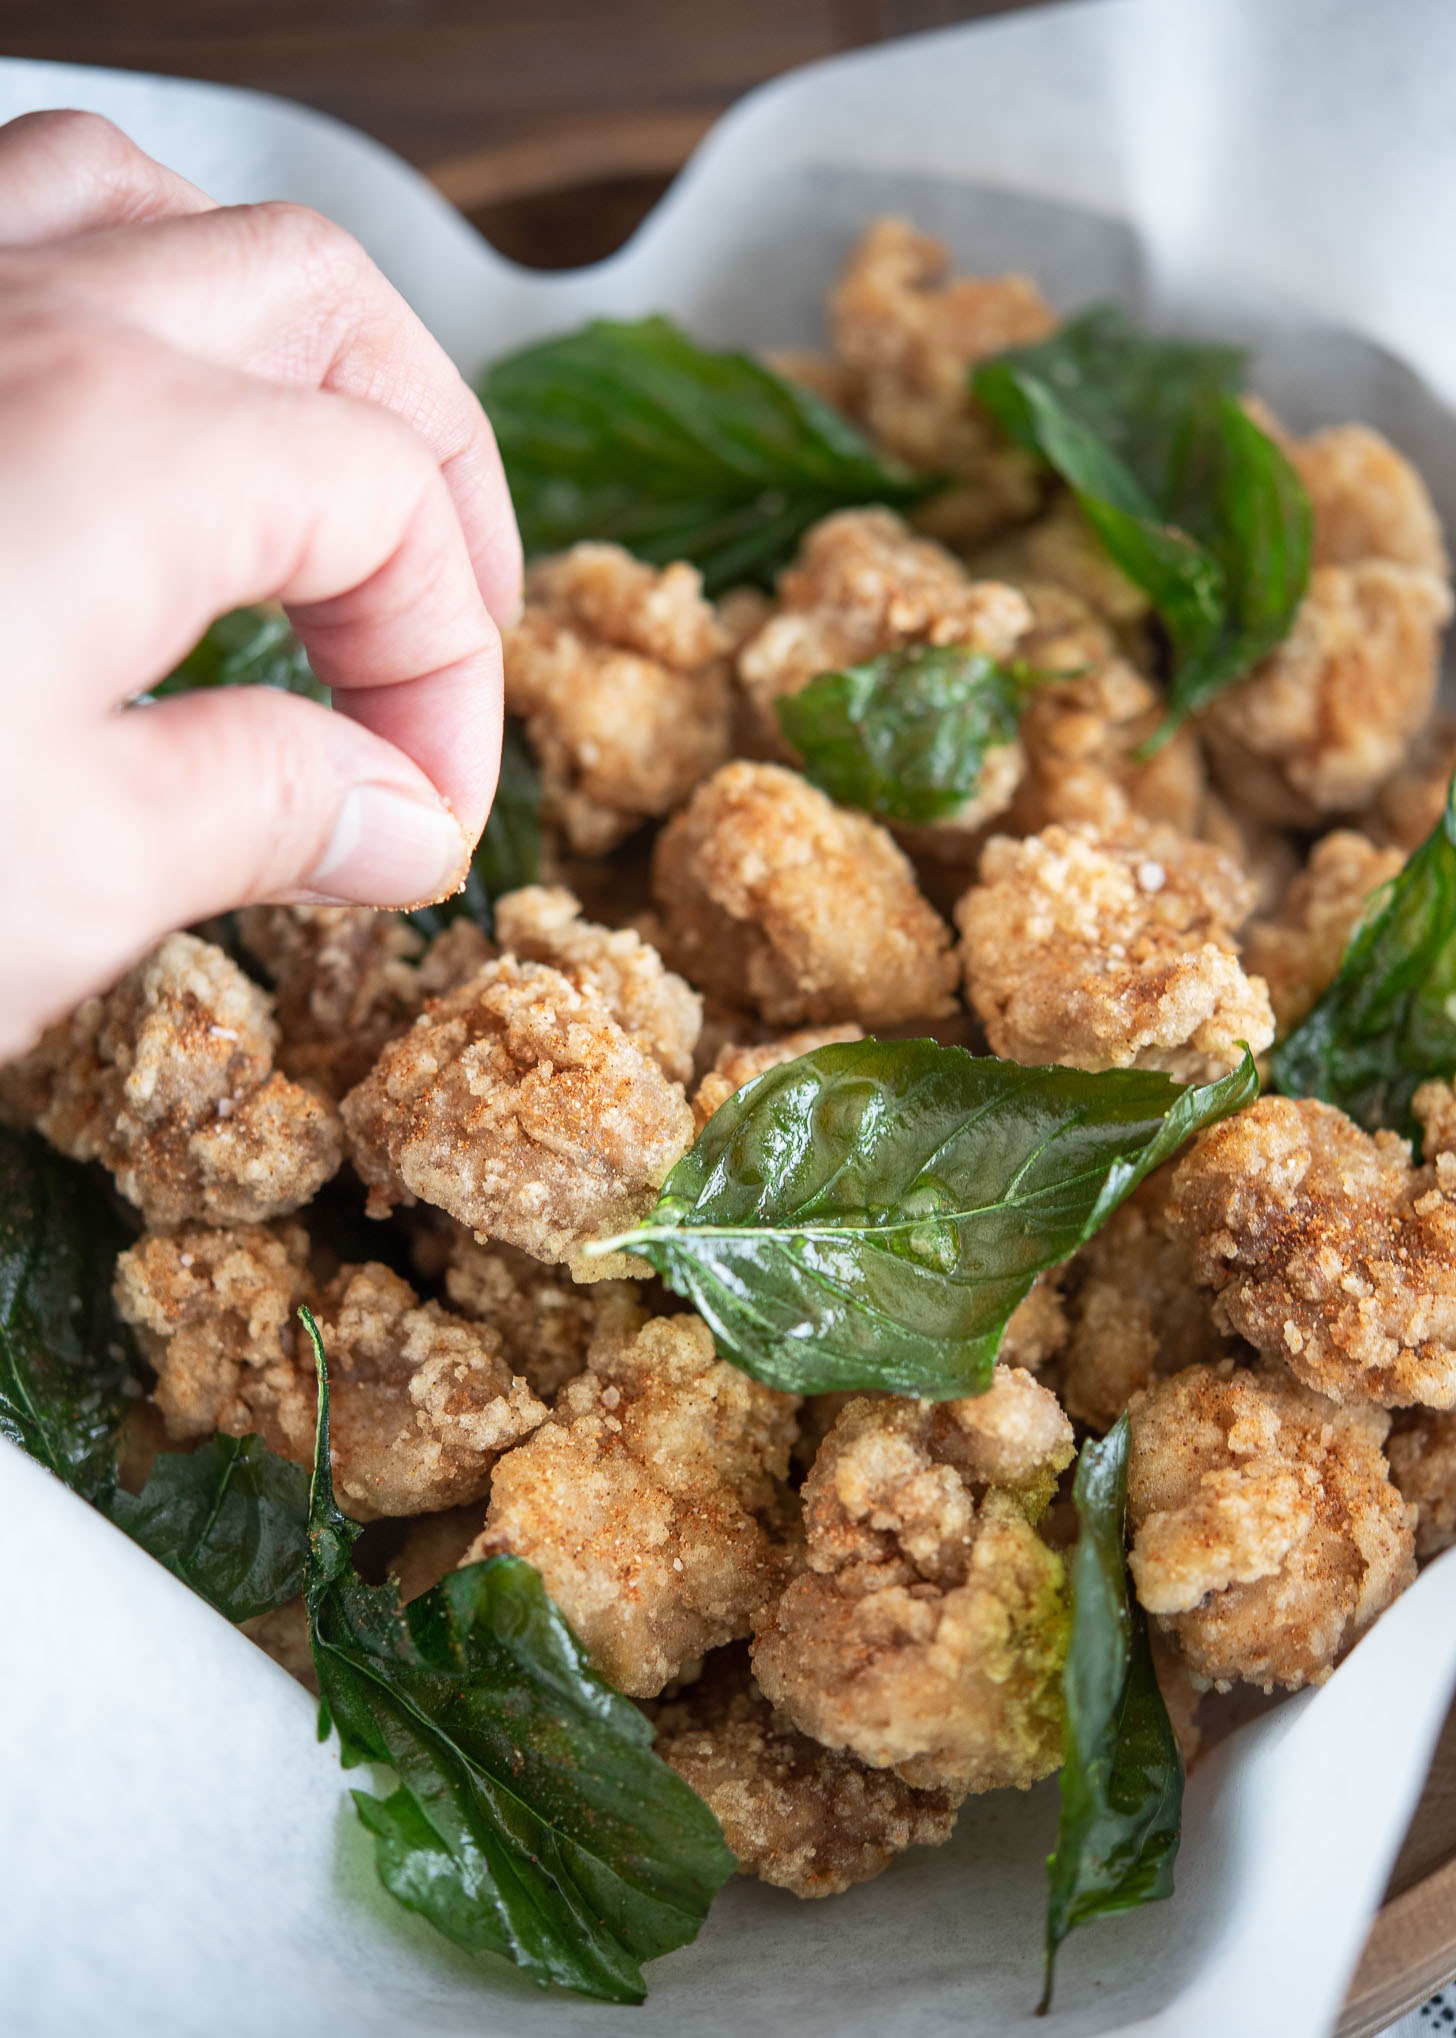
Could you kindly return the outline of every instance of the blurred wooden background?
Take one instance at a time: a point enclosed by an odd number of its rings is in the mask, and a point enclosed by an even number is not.
[[[0,52],[177,74],[251,86],[309,103],[369,132],[432,174],[506,253],[545,266],[569,266],[611,251],[645,212],[716,115],[744,91],[787,68],[854,46],[1002,12],[1028,0],[562,0],[132,0],[0,0]]]

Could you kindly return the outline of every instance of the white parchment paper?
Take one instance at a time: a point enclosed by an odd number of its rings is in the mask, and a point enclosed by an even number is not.
[[[382,1897],[332,1749],[315,1744],[311,1701],[260,1653],[17,1452],[0,1443],[0,1549],[7,1554],[0,1654],[0,2030],[19,2038],[145,2033],[151,2038],[317,2038],[318,2032],[564,2038],[609,2027],[643,2038],[715,2038],[786,2030],[807,2038],[990,2038],[1135,2032],[1158,2038],[1322,2038],[1330,2029],[1428,1763],[1456,1672],[1456,1560],[1434,1566],[1319,1693],[1302,1695],[1222,1748],[1191,1780],[1178,1892],[1170,1903],[1078,1933],[1064,1951],[1052,2023],[1035,2024],[1044,1859],[1056,1818],[1050,1790],[973,1802],[951,1849],[908,1856],[876,1883],[819,1906],[746,1882],[727,1890],[697,1945],[654,1966],[650,2005],[630,2012],[540,1996],[509,1973],[474,1967]],[[1456,529],[1456,331],[1456,10],[1438,0],[1094,0],[861,53],[778,82],[734,109],[630,246],[607,263],[565,277],[524,273],[489,250],[411,170],[333,121],[250,94],[63,66],[0,62],[0,118],[47,104],[93,106],[224,201],[283,195],[319,206],[361,238],[463,365],[594,312],[671,311],[717,342],[812,341],[824,288],[865,216],[895,206],[947,237],[966,264],[1032,268],[1065,306],[1110,294],[1147,313],[1257,340],[1262,385],[1296,426],[1355,415],[1377,423],[1419,460]]]

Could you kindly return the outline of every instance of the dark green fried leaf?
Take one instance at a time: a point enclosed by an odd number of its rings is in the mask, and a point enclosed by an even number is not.
[[[970,648],[915,645],[886,653],[861,665],[817,675],[800,692],[782,697],[775,703],[782,731],[800,756],[806,776],[838,802],[905,823],[931,823],[962,811],[977,794],[987,751],[1015,740],[1026,675]]]
[[[307,1601],[321,1694],[320,1729],[337,1728],[346,1767],[372,1761],[392,1768],[399,1787],[384,1800],[356,1792],[360,1817],[375,1837],[378,1868],[387,1889],[470,1953],[504,1953],[540,1984],[555,1983],[603,2000],[635,2003],[645,1994],[641,1962],[692,1940],[733,1863],[715,1818],[653,1750],[645,1716],[598,1677],[529,1565],[507,1556],[468,1566],[403,1608],[393,1586],[369,1587],[354,1572],[350,1551],[358,1530],[334,1505],[329,1466],[327,1373],[316,1324],[303,1312],[319,1361],[319,1421],[311,1498]]]
[[[1387,1127],[1420,1139],[1410,1105],[1416,1089],[1426,1078],[1456,1074],[1456,783],[1454,779],[1440,823],[1402,870],[1373,896],[1348,944],[1338,974],[1311,1011],[1274,1052],[1273,1073],[1276,1086],[1287,1095],[1317,1097],[1336,1105],[1369,1130]]]
[[[488,933],[493,931],[494,902],[504,894],[537,881],[540,861],[540,778],[518,720],[507,716],[504,726],[500,771],[495,797],[462,892],[437,904],[413,910],[407,917],[424,933],[431,936],[462,915],[472,918]]]
[[[215,686],[259,685],[277,688],[326,703],[330,692],[314,677],[306,652],[283,611],[262,604],[233,611],[214,622],[200,642],[172,673],[151,691],[159,697]]]
[[[761,1075],[727,1100],[668,1179],[657,1207],[640,1226],[596,1249],[639,1253],[710,1323],[721,1353],[764,1382],[787,1391],[882,1390],[941,1399],[981,1391],[988,1383],[1005,1323],[1040,1271],[1066,1259],[1143,1179],[1197,1130],[1250,1102],[1258,1090],[1252,1059],[1217,1083],[1183,1090],[1162,1074],[1128,1070],[1096,1074],[982,1058],[928,1040],[828,1045]]]
[[[707,352],[662,317],[631,323],[600,321],[526,349],[488,368],[479,391],[499,443],[527,553],[553,552],[584,538],[615,540],[655,564],[687,559],[701,568],[710,593],[745,580],[765,580],[791,556],[803,530],[835,509],[868,502],[907,506],[934,484],[878,457],[862,434],[820,400],[742,354]]]
[[[1165,733],[1251,666],[1286,635],[1308,583],[1313,527],[1308,497],[1287,459],[1238,402],[1244,357],[1236,350],[1135,335],[1117,310],[1102,306],[1071,322],[1045,342],[997,356],[975,371],[975,394],[1017,442],[1041,454],[1073,490],[1087,519],[1123,572],[1144,591],[1170,634],[1175,663]]]
[[[105,1506],[113,1522],[232,1622],[239,1622],[278,1608],[302,1592],[308,1543],[308,1477],[302,1468],[276,1455],[256,1435],[241,1439],[218,1434],[191,1454],[161,1454],[139,1496],[117,1491]]]
[[[1045,2008],[1050,2001],[1053,1965],[1058,1947],[1076,1925],[1171,1895],[1180,1832],[1184,1772],[1179,1751],[1153,1669],[1146,1618],[1129,1589],[1124,1528],[1129,1438],[1125,1413],[1105,1439],[1083,1444],[1073,1488],[1080,1533],[1071,1565],[1072,1635],[1063,1677],[1065,1716],[1057,1848],[1049,1859]]]

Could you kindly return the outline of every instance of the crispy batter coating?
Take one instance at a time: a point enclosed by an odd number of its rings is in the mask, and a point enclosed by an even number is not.
[[[1392,1480],[1416,1513],[1415,1546],[1417,1558],[1427,1561],[1456,1542],[1456,1412],[1421,1409],[1397,1412],[1387,1446]]]
[[[532,568],[522,620],[504,633],[506,707],[522,717],[542,774],[542,811],[581,855],[603,855],[648,819],[668,813],[729,754],[731,698],[726,654],[730,642],[702,594],[700,574],[683,562],[656,571],[613,544],[583,543]]]
[[[422,1000],[415,965],[425,945],[422,938],[401,915],[355,906],[252,906],[238,916],[242,942],[273,980],[276,1018],[281,1038],[277,1062],[290,1077],[315,1084],[337,1100],[367,1073],[385,1044],[411,1022]]]
[[[1408,1143],[1390,1131],[1367,1134],[1338,1110],[1317,1100],[1268,1097],[1204,1133],[1175,1170],[1167,1211],[1169,1225],[1190,1251],[1196,1278],[1216,1290],[1216,1317],[1264,1353],[1281,1359],[1299,1379],[1335,1401],[1456,1407],[1456,1154],[1440,1145],[1453,1134],[1448,1087],[1431,1083],[1417,1093],[1416,1108],[1428,1128],[1428,1164],[1413,1168]]]
[[[420,1301],[406,1282],[379,1263],[344,1268],[321,1290],[310,1275],[307,1236],[299,1225],[221,1230],[198,1227],[148,1236],[118,1259],[115,1296],[124,1319],[136,1326],[158,1378],[154,1397],[172,1438],[259,1433],[272,1448],[306,1465],[312,1462],[316,1400],[312,1352],[295,1315],[300,1302],[314,1306],[329,1358],[334,1472],[340,1504],[360,1519],[431,1512],[484,1496],[493,1460],[542,1421],[547,1410],[503,1361],[499,1335]]]
[[[1132,1399],[1128,1494],[1131,1569],[1139,1599],[1181,1653],[1196,1680],[1224,1688],[1239,1679],[1270,1689],[1324,1681],[1342,1651],[1414,1578],[1412,1514],[1391,1482],[1382,1448],[1390,1418],[1372,1406],[1341,1408],[1277,1371],[1237,1370],[1227,1363],[1179,1371]]]
[[[1150,611],[1147,595],[1123,574],[1096,536],[1070,492],[1057,495],[1044,514],[997,541],[974,561],[975,571],[1010,581],[1014,586],[1049,585],[1067,591],[1109,624],[1128,625],[1139,621]]]
[[[1453,775],[1456,771],[1456,721],[1438,720],[1418,738],[1404,767],[1385,782],[1361,825],[1376,841],[1396,847],[1408,856],[1433,832],[1444,812]]]
[[[583,920],[579,902],[565,888],[532,886],[504,896],[495,906],[496,937],[501,947],[521,960],[552,964],[579,985],[586,984],[598,992],[625,1033],[675,1081],[685,1083],[692,1077],[694,1051],[702,1021],[702,1000],[682,978],[664,968],[660,955],[630,928],[608,929]]]
[[[997,1354],[998,1363],[1036,1373],[1062,1349],[1068,1335],[1069,1325],[1062,1290],[1065,1269],[1052,1268],[1038,1275],[1031,1289],[1009,1318]]]
[[[624,1228],[645,1212],[692,1136],[692,1116],[682,1088],[621,1028],[596,988],[548,966],[503,956],[428,1010],[384,1052],[374,1069],[341,1106],[354,1160],[378,1210],[413,1196],[439,1207],[484,1237],[501,1239],[549,1262],[570,1260],[580,1243]],[[599,1277],[617,1271],[597,1262]]]
[[[1262,821],[1314,828],[1324,815],[1353,812],[1367,803],[1399,765],[1434,705],[1439,671],[1439,632],[1451,614],[1451,593],[1445,579],[1423,569],[1379,558],[1317,567],[1288,637],[1244,680],[1215,697],[1201,719],[1210,761],[1229,800]]]
[[[470,1319],[488,1324],[500,1336],[504,1359],[543,1400],[551,1400],[566,1381],[584,1370],[590,1343],[601,1334],[630,1335],[646,1320],[637,1282],[607,1279],[587,1286],[573,1281],[565,1268],[549,1266],[509,1245],[478,1242],[467,1229],[454,1229],[444,1281],[450,1302]]]
[[[692,1100],[696,1126],[699,1132],[723,1103],[756,1076],[826,1045],[863,1039],[862,1029],[854,1024],[805,1029],[781,1035],[760,1045],[743,1046],[728,1044],[720,1050],[710,1071],[702,1079]]]
[[[1343,829],[1330,832],[1314,845],[1308,861],[1272,918],[1253,922],[1244,939],[1243,952],[1246,969],[1265,979],[1280,1032],[1287,1032],[1304,1017],[1337,973],[1348,940],[1371,892],[1398,872],[1404,860],[1399,850],[1380,848],[1356,830]]]
[[[799,775],[776,765],[735,762],[713,775],[659,836],[654,859],[654,886],[673,956],[691,980],[731,1003],[746,999],[774,1026],[853,1021],[869,1029],[950,1012],[956,971],[949,930],[917,890],[910,864],[885,830],[865,816],[840,809]]]
[[[289,1212],[307,1202],[339,1166],[343,1137],[333,1106],[272,1069],[277,1033],[267,996],[218,948],[186,934],[173,934],[102,998],[88,999],[70,1018],[49,1029],[29,1055],[0,1072],[0,1099],[10,1115],[34,1125],[58,1150],[78,1160],[98,1160],[113,1173],[121,1190],[155,1227],[201,1218],[224,1223],[251,1223]]]
[[[549,1422],[497,1465],[485,1529],[470,1553],[473,1559],[507,1550],[530,1561],[606,1678],[635,1697],[654,1695],[705,1651],[748,1633],[752,1613],[781,1587],[787,1559],[785,1478],[794,1430],[795,1398],[771,1391],[715,1357],[712,1335],[697,1317],[685,1314],[651,1320],[634,1333],[601,1335],[591,1346],[586,1371],[564,1384]]]
[[[957,1787],[974,1793],[1013,1784],[1024,1788],[1055,1767],[1060,1757],[1060,1675],[1067,1628],[1063,1565],[1032,1526],[1073,1454],[1072,1430],[1053,1396],[1018,1368],[998,1367],[986,1394],[937,1404],[888,1397],[852,1399],[821,1448],[803,1490],[808,1565],[758,1624],[752,1664],[763,1693],[803,1732],[876,1768],[891,1768],[916,1788]]]
[[[1130,820],[1115,835],[1053,826],[1023,841],[995,835],[984,851],[979,879],[957,906],[967,998],[983,1021],[993,1052],[1029,1064],[1055,1062],[1090,1070],[1132,1066],[1159,1069],[1188,1082],[1208,1079],[1236,1066],[1244,1040],[1257,1052],[1273,1039],[1274,1024],[1265,987],[1241,968],[1234,933],[1253,904],[1253,888],[1223,852],[1163,827]]]
[[[1365,559],[1384,559],[1417,568],[1443,579],[1449,578],[1449,562],[1437,512],[1418,470],[1380,434],[1363,423],[1333,425],[1284,447],[1309,495],[1314,515],[1314,563],[1350,565]]]
[[[806,1898],[826,1897],[878,1875],[897,1854],[914,1845],[941,1845],[951,1837],[962,1792],[946,1789],[915,1791],[892,1772],[868,1768],[846,1753],[830,1750],[794,1729],[758,1692],[738,1651],[725,1650],[710,1658],[702,1678],[656,1711],[657,1751],[714,1810],[741,1871]]]

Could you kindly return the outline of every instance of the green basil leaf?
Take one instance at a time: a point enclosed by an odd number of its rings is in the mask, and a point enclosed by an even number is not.
[[[1456,782],[1454,778],[1441,821],[1400,872],[1375,893],[1350,939],[1336,977],[1304,1019],[1275,1050],[1272,1066],[1275,1085],[1288,1096],[1314,1096],[1336,1105],[1370,1131],[1387,1126],[1419,1141],[1420,1131],[1410,1108],[1415,1090],[1426,1078],[1456,1074]]]
[[[248,685],[270,686],[326,703],[330,692],[314,677],[305,650],[284,613],[280,609],[259,605],[233,611],[214,622],[192,652],[151,691],[157,698],[208,687]]]
[[[132,1338],[111,1305],[111,1286],[116,1254],[131,1238],[114,1207],[87,1170],[59,1157],[37,1137],[0,1128],[0,1431],[87,1499],[103,1496],[114,1481],[116,1442],[127,1404]]]
[[[1001,354],[975,370],[975,395],[1017,442],[1041,454],[1072,489],[1087,519],[1118,566],[1146,595],[1168,631],[1175,656],[1164,735],[1273,648],[1287,633],[1309,581],[1313,520],[1305,489],[1279,447],[1250,419],[1237,399],[1244,363],[1239,350],[1138,336],[1114,308],[1099,306],[1043,342]]]
[[[308,1529],[308,1477],[301,1467],[275,1454],[260,1438],[217,1435],[193,1452],[160,1454],[140,1495],[116,1491],[105,1506],[112,1521],[228,1619],[238,1622],[272,1611],[303,1591]]]
[[[685,559],[699,566],[710,594],[747,579],[765,581],[790,558],[804,529],[836,509],[869,502],[908,506],[937,484],[879,456],[856,429],[821,400],[742,354],[705,351],[663,317],[631,323],[600,321],[528,348],[488,368],[479,393],[496,433],[527,554],[556,551],[584,538],[615,540],[656,565]]]
[[[1161,1073],[1129,1070],[1093,1073],[983,1058],[929,1041],[869,1041],[825,1046],[756,1078],[724,1103],[669,1177],[656,1208],[640,1226],[593,1249],[638,1253],[710,1323],[721,1354],[771,1386],[794,1392],[875,1391],[944,1399],[981,1391],[988,1385],[1004,1325],[1041,1270],[1066,1260],[1142,1180],[1197,1130],[1252,1101],[1258,1086],[1252,1059],[1206,1087],[1182,1089]]]
[[[494,801],[462,891],[448,899],[413,911],[406,917],[429,937],[462,915],[472,918],[488,933],[493,932],[494,902],[503,895],[537,881],[540,868],[540,784],[538,771],[517,718],[505,718],[500,769]]]
[[[801,690],[776,702],[779,722],[810,780],[837,801],[901,823],[932,823],[962,811],[978,791],[986,751],[1015,740],[1027,674],[969,648],[916,645],[891,651],[860,665],[817,675]]]
[[[346,1767],[370,1761],[393,1769],[399,1787],[385,1799],[355,1793],[360,1817],[375,1837],[378,1872],[389,1891],[466,1951],[506,1954],[540,1985],[555,1983],[601,2000],[637,2003],[645,1994],[641,1962],[691,1941],[734,1863],[711,1812],[654,1752],[645,1715],[601,1680],[529,1565],[508,1556],[469,1565],[403,1608],[393,1585],[369,1587],[355,1573],[349,1551],[359,1531],[335,1506],[330,1476],[327,1369],[318,1329],[306,1309],[302,1314],[318,1356],[319,1407],[306,1596],[321,1696],[320,1731],[337,1728]]]
[[[1068,1933],[1083,1922],[1170,1896],[1180,1835],[1183,1777],[1180,1753],[1153,1669],[1146,1618],[1130,1590],[1125,1553],[1125,1510],[1130,1429],[1126,1413],[1103,1440],[1083,1443],[1073,1489],[1080,1533],[1070,1567],[1072,1633],[1064,1673],[1064,1758],[1059,1780],[1061,1804],[1056,1850],[1049,1859],[1044,2010],[1050,2002],[1054,1956]]]

